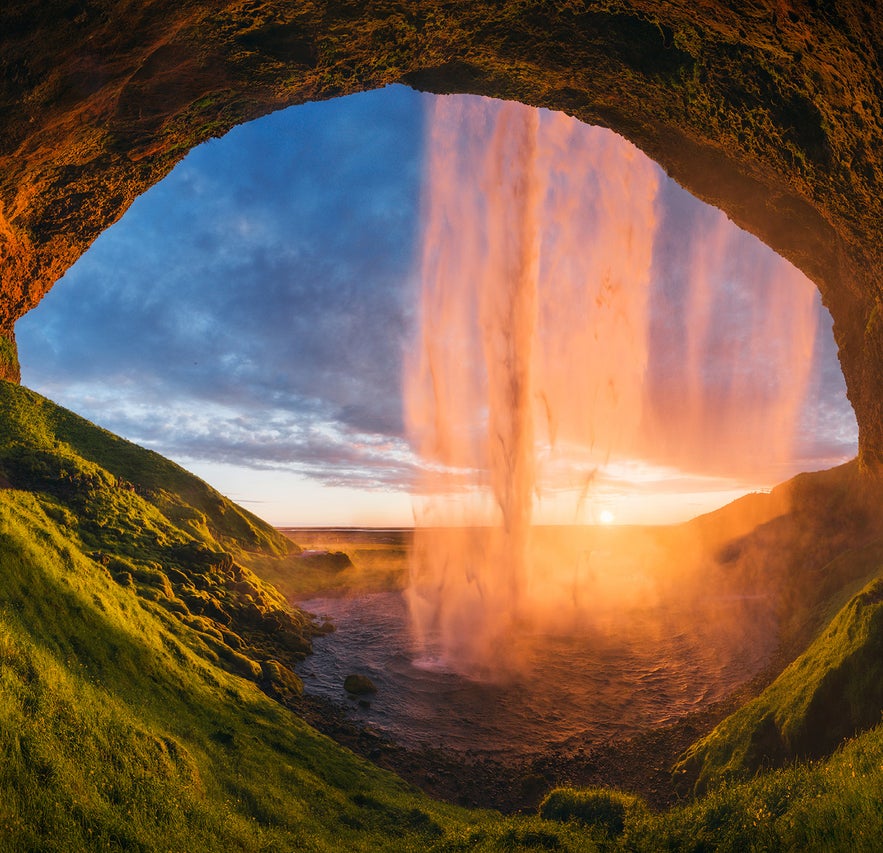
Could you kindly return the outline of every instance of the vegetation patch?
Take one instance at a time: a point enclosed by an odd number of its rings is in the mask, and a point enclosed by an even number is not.
[[[289,606],[282,595],[252,572],[248,564],[298,555],[299,547],[173,463],[106,432],[29,391],[9,383],[0,383],[0,415],[5,427],[0,437],[0,469],[13,489],[35,496],[48,517],[64,527],[72,542],[121,587],[162,608],[165,613],[199,629],[192,635],[207,655],[235,673],[253,678],[277,696],[298,692],[295,674],[281,676],[311,651],[311,638],[319,629],[307,615]]]
[[[799,657],[759,696],[728,718],[687,752],[675,770],[697,780],[700,789],[734,776],[744,778],[763,767],[780,766],[790,760],[828,755],[841,742],[879,723],[883,712],[883,578],[873,580],[842,609],[805,652]]]
[[[19,382],[20,374],[20,364],[19,366],[17,347],[14,338],[0,333],[0,379]]]
[[[607,789],[577,789],[565,787],[552,790],[542,801],[539,808],[539,815],[545,819],[562,822],[573,821],[601,829],[605,834],[615,837],[621,835],[625,828],[627,817],[630,813],[646,809],[646,805],[638,798],[633,795]]]
[[[877,850],[883,833],[883,729],[879,724],[848,740],[829,758],[801,761],[723,786],[667,812],[649,812],[636,797],[614,791],[560,789],[547,795],[541,815],[505,816],[438,803],[318,734],[284,705],[300,692],[291,661],[307,652],[311,624],[247,566],[296,559],[299,550],[173,464],[110,435],[18,386],[0,382],[0,501],[0,845],[9,850],[367,851],[708,850]],[[820,685],[855,659],[857,675],[871,670],[854,656],[875,653],[868,641],[880,634],[881,583],[868,579],[840,604],[829,598],[835,618],[812,646],[795,682]],[[814,690],[803,692],[789,688],[795,720],[812,720]],[[850,677],[833,692],[870,697],[879,673],[863,685]],[[799,732],[779,711],[772,711],[778,731]],[[872,552],[858,549],[866,572]]]

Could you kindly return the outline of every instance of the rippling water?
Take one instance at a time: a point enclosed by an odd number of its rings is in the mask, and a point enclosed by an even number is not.
[[[527,756],[565,745],[569,739],[600,741],[631,735],[645,728],[661,725],[722,698],[762,668],[772,652],[774,636],[770,607],[766,599],[733,596],[631,609],[574,636],[526,636],[512,647],[523,663],[507,683],[471,680],[445,669],[432,654],[414,655],[405,599],[401,593],[381,593],[353,598],[315,599],[300,603],[307,610],[330,618],[338,630],[315,641],[315,653],[299,667],[306,691],[345,705],[351,718],[366,723],[407,747],[426,746],[483,753]],[[343,679],[350,673],[367,674],[379,690],[361,703],[343,691]]]

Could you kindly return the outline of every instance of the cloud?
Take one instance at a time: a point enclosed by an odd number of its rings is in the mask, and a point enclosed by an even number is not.
[[[213,451],[244,464],[301,464],[316,476],[323,465],[320,438],[305,439],[313,423],[336,424],[339,434],[328,444],[327,465],[361,481],[357,458],[343,458],[341,444],[347,436],[381,435],[401,442],[400,375],[410,315],[422,137],[422,95],[398,86],[393,90],[291,109],[242,127],[193,151],[168,178],[136,202],[122,221],[105,233],[17,329],[26,382],[128,436],[138,436],[165,451],[207,458]],[[238,410],[244,427],[229,417],[209,423],[198,415],[214,406]],[[289,419],[272,442],[263,427],[270,412],[273,424],[284,414]],[[89,383],[114,392],[89,394]]]
[[[344,485],[366,489],[408,489],[419,464],[404,439],[381,433],[360,431],[344,424],[324,401],[302,400],[291,407],[254,409],[203,400],[198,406],[188,397],[161,401],[153,394],[144,395],[143,386],[109,388],[86,383],[44,389],[57,399],[56,389],[75,401],[78,412],[98,412],[103,426],[141,445],[157,449],[183,463],[216,462],[257,470],[279,470],[302,474],[326,486]]]
[[[241,127],[196,149],[161,183],[135,202],[123,219],[104,234],[17,329],[25,383],[112,430],[182,461],[221,461],[248,468],[296,471],[324,484],[374,489],[408,488],[420,466],[405,442],[402,418],[402,363],[416,317],[418,285],[416,279],[425,96],[399,86],[387,90],[293,108]],[[682,294],[676,287],[689,260],[686,234],[701,228],[709,213],[670,181],[663,189],[667,226],[656,249],[669,276],[658,300],[651,380],[659,397],[677,364]],[[855,423],[845,399],[829,328],[819,332],[815,378],[805,410],[799,456],[808,465],[836,460],[855,451]],[[752,247],[742,261],[766,263]],[[723,318],[736,341],[736,317]],[[708,375],[709,384],[720,386],[727,377]]]

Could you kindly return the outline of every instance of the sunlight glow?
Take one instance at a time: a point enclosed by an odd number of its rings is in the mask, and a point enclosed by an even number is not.
[[[455,275],[487,229],[462,228],[471,204],[477,214],[490,199],[473,191],[507,142],[499,134],[489,147],[494,115],[481,118],[482,140],[455,127],[447,156],[465,158],[450,184],[436,185],[437,201],[451,201],[449,253],[440,237],[422,262],[449,270],[431,305],[433,390],[451,420],[444,438],[427,460],[401,422],[400,354],[414,351],[413,328],[421,272],[414,253],[426,135],[445,134],[431,96],[391,86],[385,90],[283,110],[193,150],[169,177],[138,199],[16,327],[24,384],[102,426],[184,465],[273,524],[410,526],[415,523],[463,524],[455,502],[466,491],[477,523],[497,524],[506,484],[488,474],[490,409],[480,381],[486,371],[474,298],[479,291],[474,274]],[[503,157],[496,176],[515,192],[541,193],[559,215],[516,217],[517,205],[504,205],[507,219],[542,224],[538,257],[534,238],[501,253],[554,287],[537,287],[532,360],[523,389],[533,389],[534,419],[508,422],[494,409],[499,435],[533,437],[535,457],[518,465],[521,486],[533,480],[532,503],[513,501],[537,525],[598,525],[602,508],[615,514],[615,526],[679,523],[785,481],[799,471],[829,468],[855,456],[857,433],[825,311],[814,336],[824,352],[809,353],[809,336],[781,336],[780,318],[793,316],[786,293],[794,278],[784,261],[678,187],[613,134],[541,110],[535,141],[523,135],[525,170],[509,174],[517,159]],[[618,260],[641,250],[655,220],[656,231],[646,299],[635,286],[619,294]],[[502,346],[508,322],[501,301],[485,303],[489,351]],[[774,395],[776,375],[784,376],[790,395],[769,419],[759,416],[761,404]],[[447,492],[432,499],[422,472],[443,467]],[[813,388],[792,429],[786,428],[810,367]],[[438,369],[447,350],[461,352],[462,378]],[[635,207],[643,224],[622,232],[617,218]],[[748,380],[757,363],[769,366],[773,376],[757,387]],[[625,156],[651,184],[636,183],[618,167]],[[470,418],[459,418],[447,401],[476,404]],[[450,121],[469,102],[450,96]],[[283,138],[305,155],[293,164]],[[613,409],[640,412],[614,424]],[[462,284],[473,303],[454,304]],[[655,182],[658,193],[649,208],[645,191]],[[622,346],[630,330],[636,346]]]
[[[625,140],[602,128],[588,127],[566,116],[478,98],[437,98],[429,124],[420,270],[418,327],[404,367],[405,435],[422,462],[415,490],[415,530],[408,593],[415,642],[424,652],[437,642],[446,664],[472,676],[517,666],[509,639],[516,626],[544,633],[585,616],[585,606],[601,597],[618,602],[654,593],[637,549],[600,559],[597,541],[566,557],[555,539],[539,535],[537,506],[565,509],[551,524],[594,523],[608,536],[617,517],[628,523],[632,495],[643,497],[646,514],[665,512],[664,490],[683,496],[692,480],[766,481],[796,462],[801,416],[810,387],[821,306],[818,292],[801,273],[738,229],[721,213],[706,217],[702,226],[677,212],[660,168]],[[474,472],[472,487],[460,474]],[[611,475],[616,466],[633,475]]]

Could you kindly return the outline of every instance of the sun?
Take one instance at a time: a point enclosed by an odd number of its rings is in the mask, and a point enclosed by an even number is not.
[[[611,511],[607,510],[602,510],[599,515],[599,520],[602,525],[609,525],[613,524],[615,520],[615,516]]]

